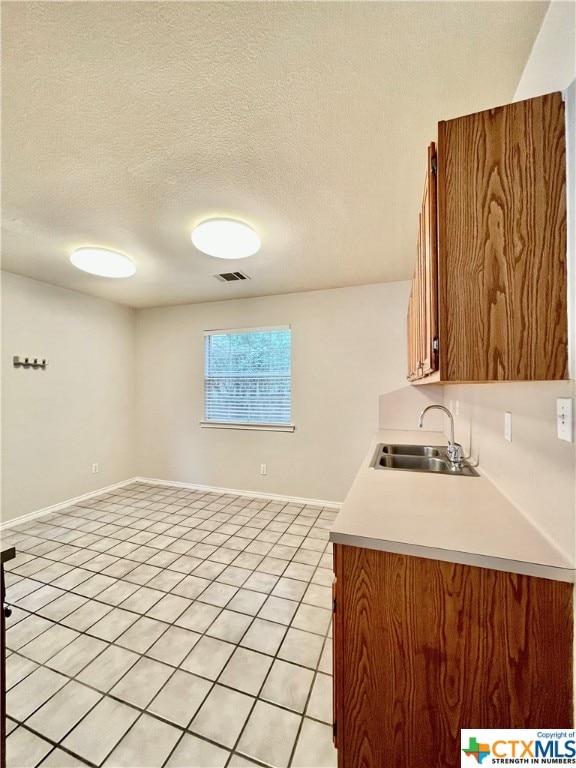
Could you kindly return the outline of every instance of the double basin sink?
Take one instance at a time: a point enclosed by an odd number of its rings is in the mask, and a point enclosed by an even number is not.
[[[465,459],[458,467],[449,460],[446,446],[435,446],[379,444],[370,466],[376,469],[400,470],[441,474],[470,477],[478,477],[479,475]]]

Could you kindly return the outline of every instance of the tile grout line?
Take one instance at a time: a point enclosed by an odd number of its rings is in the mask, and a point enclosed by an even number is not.
[[[293,628],[293,622],[297,612],[301,606],[306,605],[326,610],[320,606],[316,606],[311,603],[303,603],[305,594],[310,586],[314,585],[322,588],[327,586],[321,583],[317,584],[311,580],[316,577],[318,570],[325,567],[322,560],[327,551],[329,546],[329,541],[324,545],[321,550],[304,548],[304,551],[313,553],[319,557],[315,565],[303,563],[311,568],[312,573],[308,579],[295,579],[306,585],[302,596],[297,600],[280,596],[275,596],[271,594],[281,578],[290,578],[282,576],[292,562],[299,563],[293,559],[301,549],[305,539],[310,537],[316,541],[325,541],[324,536],[310,536],[311,530],[315,528],[315,524],[321,519],[328,522],[328,518],[320,518],[323,512],[323,508],[315,508],[316,515],[304,516],[306,518],[302,521],[308,524],[300,527],[308,527],[306,533],[300,532],[287,533],[291,527],[298,524],[298,520],[304,508],[302,507],[300,510],[289,515],[281,511],[288,505],[283,505],[280,509],[270,510],[266,513],[266,503],[260,506],[249,507],[251,502],[249,502],[239,509],[231,513],[226,513],[224,510],[229,506],[234,506],[234,499],[227,498],[228,503],[220,506],[220,509],[213,510],[209,510],[211,513],[208,517],[204,516],[201,519],[193,528],[188,529],[193,530],[197,528],[202,531],[206,530],[208,533],[200,540],[194,540],[190,548],[185,551],[188,553],[202,541],[203,541],[213,533],[217,533],[222,526],[233,524],[229,522],[236,516],[247,517],[247,521],[235,532],[228,536],[228,532],[226,532],[227,538],[223,541],[217,542],[214,551],[201,558],[202,562],[197,565],[188,575],[192,575],[195,571],[203,566],[207,562],[217,563],[220,561],[216,560],[210,560],[210,557],[214,554],[221,548],[226,548],[226,544],[230,538],[235,537],[245,539],[248,543],[241,549],[232,549],[236,554],[232,561],[218,564],[225,566],[216,576],[207,579],[210,582],[195,598],[190,601],[190,605],[177,614],[172,621],[167,622],[162,619],[152,619],[166,624],[166,627],[160,636],[155,639],[147,651],[139,653],[140,659],[145,658],[163,664],[171,669],[172,672],[163,684],[154,694],[152,698],[144,708],[139,707],[114,696],[111,691],[133,668],[139,661],[134,662],[120,677],[111,684],[110,688],[102,694],[102,691],[91,686],[85,683],[81,683],[96,691],[101,695],[94,707],[102,700],[103,696],[108,696],[115,700],[127,705],[134,709],[139,713],[136,720],[117,743],[113,746],[112,751],[118,746],[134,726],[141,718],[144,713],[155,717],[162,722],[166,722],[172,726],[176,726],[179,730],[183,730],[183,734],[190,732],[189,728],[197,714],[199,712],[217,684],[229,690],[235,691],[245,695],[250,695],[254,700],[250,711],[241,730],[236,743],[232,749],[227,748],[230,753],[227,763],[231,760],[234,752],[242,736],[244,730],[256,705],[257,701],[265,701],[264,699],[260,699],[260,695],[266,683],[272,669],[274,665],[275,661],[279,660],[278,654],[285,639],[290,629]],[[207,590],[214,584],[228,584],[224,581],[217,581],[219,575],[234,563],[241,555],[246,553],[246,549],[253,543],[257,541],[265,541],[265,539],[256,539],[259,535],[275,522],[282,525],[285,531],[277,531],[278,535],[275,542],[266,542],[271,545],[267,553],[257,553],[260,559],[257,565],[246,569],[251,570],[253,574],[257,572],[266,574],[274,578],[275,581],[268,591],[250,590],[265,595],[265,600],[257,613],[259,613],[271,597],[277,597],[282,600],[287,600],[296,604],[296,608],[287,624],[280,622],[280,625],[284,627],[283,638],[280,642],[274,655],[264,654],[260,651],[254,651],[254,649],[247,649],[272,659],[269,669],[255,697],[245,691],[233,687],[224,683],[218,682],[228,667],[235,652],[234,651],[218,674],[215,680],[209,680],[210,686],[201,704],[197,707],[188,724],[189,725],[184,728],[147,710],[147,708],[153,700],[157,697],[173,678],[176,670],[186,671],[188,670],[181,670],[181,665],[188,657],[195,646],[190,649],[180,663],[176,666],[159,659],[155,659],[146,655],[149,650],[174,626],[185,630],[183,631],[194,631],[180,626],[175,623],[191,606],[199,603],[205,605],[213,605],[215,604],[206,603],[198,599]],[[140,619],[145,617],[150,618],[147,613],[152,610],[156,605],[168,595],[173,595],[173,592],[160,589],[158,591],[163,593],[161,597],[147,609],[146,613],[138,613],[138,611],[127,608],[122,608],[123,603],[130,600],[131,595],[125,598],[118,603],[105,603],[97,598],[109,587],[105,587],[93,596],[86,596],[81,593],[77,593],[73,591],[73,587],[70,589],[64,589],[57,587],[63,594],[46,603],[45,605],[37,607],[39,611],[48,605],[66,594],[72,594],[86,598],[84,605],[89,601],[93,601],[110,608],[108,612],[103,616],[99,618],[92,624],[86,627],[86,629],[81,631],[74,629],[79,635],[45,660],[47,662],[70,645],[81,635],[86,635],[90,637],[96,637],[100,640],[103,640],[96,635],[91,635],[88,630],[98,623],[117,608],[126,611],[130,611],[138,617],[134,620],[130,626],[126,627],[120,635],[112,640],[104,639],[106,646],[79,671],[78,674],[89,666],[107,650],[112,646],[120,648],[124,648],[117,641],[137,623]],[[271,550],[276,546],[280,546],[278,543],[284,535],[297,536],[301,539],[297,546],[292,547],[292,543],[284,545],[294,548],[289,560],[284,557],[278,558],[286,563],[283,568],[279,573],[268,573],[265,571],[257,571],[258,567],[265,559],[269,558],[274,559],[274,556],[270,554]],[[143,528],[140,528],[136,534],[143,532],[155,525],[160,524],[160,526],[169,526],[160,532],[155,531],[153,538],[165,535],[170,536],[165,532],[179,525],[178,521],[171,520],[171,524],[163,523],[160,521],[172,518],[175,513],[180,518],[184,517],[175,510],[168,513],[163,513],[162,508],[175,505],[169,503],[160,505],[160,509],[152,509],[156,504],[150,499],[145,506],[140,508],[150,510],[144,517],[147,521],[149,518],[151,522]],[[203,637],[212,637],[221,642],[227,642],[233,646],[235,650],[245,647],[240,644],[247,633],[253,625],[256,618],[262,618],[254,614],[248,614],[250,621],[240,636],[237,641],[233,642],[219,637],[207,634],[210,629],[225,610],[234,611],[234,609],[227,607],[235,595],[241,589],[249,590],[249,588],[244,587],[245,582],[251,577],[247,577],[242,584],[236,584],[228,585],[236,588],[234,594],[229,598],[227,602],[222,605],[215,605],[220,611],[209,626],[203,631],[199,633],[195,632],[200,635],[200,639]],[[144,494],[135,494],[132,496],[128,496],[128,488],[125,488],[126,493],[119,496],[113,494],[92,503],[91,507],[83,507],[88,509],[93,510],[99,514],[95,518],[91,518],[95,521],[100,520],[105,523],[104,528],[109,524],[110,516],[114,519],[114,515],[121,516],[122,521],[131,516],[120,510],[105,510],[97,508],[98,504],[104,506],[103,502],[107,502],[111,498],[119,498],[125,501],[124,505],[116,505],[127,507],[125,506],[133,507],[134,504],[133,499],[138,496],[147,496]],[[312,669],[313,676],[310,688],[309,687],[306,703],[302,712],[297,714],[300,718],[300,723],[297,735],[293,746],[291,760],[293,759],[293,753],[296,748],[303,721],[306,716],[305,714],[318,674],[325,674],[320,672],[319,667],[322,661],[322,657],[327,643],[330,631],[330,625],[329,623],[326,632],[322,634],[307,629],[302,631],[310,632],[314,635],[323,637],[322,647],[315,665]],[[194,516],[194,510],[197,509],[198,513],[206,510],[206,506],[217,503],[211,494],[206,494],[210,500],[208,505],[201,507],[191,507],[190,503],[197,503],[201,500],[196,498],[196,502],[190,502],[188,505],[183,505],[179,506],[179,512],[185,509],[190,510],[192,514],[188,513],[189,516]],[[63,546],[70,546],[74,547],[73,541],[84,537],[84,532],[73,539],[63,544],[60,542],[53,548],[49,551],[41,554],[47,555]],[[21,652],[28,644],[33,642],[48,630],[45,630],[24,644],[19,648],[14,650],[17,656],[24,658],[30,658]],[[217,515],[223,516],[227,519],[223,520],[212,521],[219,523],[215,528],[199,528],[200,525],[206,524]],[[46,541],[52,541],[41,536],[37,536],[38,530],[38,525],[32,525],[33,532],[26,536],[21,532],[24,536],[23,541],[30,539],[30,535],[34,539],[40,538]],[[31,577],[40,574],[45,568],[41,568],[22,577],[16,570],[15,573],[21,578],[18,580],[26,579],[32,581],[37,581]],[[243,528],[253,528],[259,532],[252,536],[238,536],[238,531]],[[124,577],[128,575],[133,570],[139,566],[134,564],[134,568],[126,572],[121,576],[114,578],[115,583],[122,582],[134,584]],[[107,550],[92,549],[90,545],[79,547],[76,545],[75,549],[87,549],[91,552],[97,552],[93,559],[97,558],[99,554],[103,554]],[[260,526],[252,525],[249,523],[263,513],[268,514],[273,513],[271,517],[260,519],[258,522],[265,524]],[[86,582],[96,574],[88,569],[83,569],[81,565],[71,565],[70,571],[75,570],[86,570],[90,573],[85,580]],[[30,595],[40,590],[45,586],[52,586],[51,582],[45,583],[39,582],[40,586],[20,598],[24,599]],[[18,610],[26,612],[28,616],[32,615],[47,620],[42,615],[23,607]],[[174,501],[179,498],[183,498],[181,494],[176,493],[165,493],[164,498],[170,500],[171,497],[175,497]],[[136,594],[156,576],[154,576],[141,584],[136,584],[137,588],[133,594]],[[291,523],[282,519],[281,523],[276,522],[277,517],[282,514],[291,517]],[[281,659],[287,663],[307,669],[305,665],[286,659]],[[147,561],[134,561],[128,556],[133,553],[129,552],[123,559],[138,563],[139,565],[143,565]],[[32,659],[37,668],[44,667],[53,671],[52,668],[43,663],[39,663]],[[286,707],[272,703],[275,706],[284,711],[290,712],[294,714],[294,711]],[[63,514],[57,515],[57,518],[66,517],[79,517],[76,515],[65,515],[66,510],[62,510]],[[221,747],[217,742],[212,742],[210,739],[204,738],[199,734],[195,734],[199,738]],[[166,759],[167,760],[176,748],[184,736],[182,735]],[[79,722],[75,724],[71,729],[72,731],[88,714],[92,709],[83,715]],[[52,582],[62,578],[67,574],[65,573],[52,578]],[[68,626],[57,621],[51,621],[54,624],[69,628]],[[68,614],[66,614],[60,618],[64,619],[79,609],[75,609]],[[184,574],[178,583],[174,585],[173,590],[183,580],[187,577]],[[98,538],[114,538],[113,536],[102,534]],[[78,530],[83,526],[75,526],[66,530]],[[326,725],[322,721],[315,718],[309,718],[323,725]],[[63,527],[66,529],[65,525],[51,526],[55,529],[59,529]],[[186,553],[174,553],[178,559]],[[235,611],[239,615],[247,616],[243,611]],[[325,528],[317,528],[318,532],[328,530]],[[159,571],[166,570],[173,570],[166,566]],[[46,525],[43,524],[43,529],[39,532],[45,532]],[[158,517],[158,512],[162,514],[160,519],[153,519]],[[24,676],[16,685],[24,680],[28,676]],[[35,545],[29,549],[33,550],[37,546],[42,545]],[[279,624],[275,619],[272,619],[273,623]],[[126,541],[128,537],[124,537],[121,541]],[[62,739],[66,738],[69,732],[68,731]],[[76,586],[80,585],[85,582],[79,582]],[[52,696],[45,702],[41,706],[48,702]],[[26,719],[32,716],[31,712]],[[327,512],[332,513],[332,510],[327,510]],[[31,730],[28,725],[26,730]],[[40,737],[45,738],[42,733]],[[217,498],[224,498],[223,495]],[[278,502],[274,502],[277,507]],[[174,537],[176,541],[179,537]],[[203,679],[202,675],[197,675]],[[185,535],[181,533],[180,537]],[[52,559],[48,557],[43,559]],[[146,546],[145,542],[142,546]],[[213,546],[210,542],[209,546]],[[118,559],[122,559],[121,555]],[[185,495],[190,497],[190,494]],[[84,520],[84,517],[79,518]],[[124,528],[127,526],[124,523]],[[189,527],[187,526],[179,526],[182,527]],[[112,548],[116,546],[115,543]],[[69,679],[76,679],[76,677]],[[49,564],[46,568],[50,567]],[[155,496],[158,494],[152,494]],[[78,510],[72,510],[75,512]],[[87,525],[87,523],[81,525]],[[26,552],[29,550],[23,550]],[[69,677],[67,674],[65,677]]]
[[[118,743],[117,742],[103,760],[99,764],[90,763],[91,765],[96,766],[102,765],[118,745],[135,725],[144,713],[172,726],[183,731],[182,735],[165,761],[163,765],[165,764],[174,750],[175,750],[186,733],[191,733],[198,738],[221,748],[225,745],[212,740],[196,732],[191,731],[189,727],[217,684],[229,690],[254,698],[254,702],[233,748],[225,748],[231,751],[231,755],[237,747],[252,713],[258,701],[262,701],[266,703],[270,703],[283,711],[298,715],[301,721],[293,748],[295,749],[304,718],[306,709],[318,671],[317,667],[313,670],[313,680],[310,687],[305,707],[301,713],[274,702],[269,702],[265,699],[260,699],[260,695],[266,683],[274,664],[274,661],[279,660],[304,669],[311,669],[309,668],[284,659],[280,659],[277,655],[281,646],[281,642],[276,653],[273,657],[268,654],[261,654],[273,659],[264,680],[259,689],[257,694],[253,697],[245,691],[235,688],[224,683],[219,682],[219,678],[224,672],[234,654],[232,654],[218,676],[215,680],[196,675],[211,683],[211,686],[189,721],[187,726],[181,726],[148,710],[147,707],[142,708],[114,695],[111,691],[130,671],[138,662],[136,662],[121,675],[111,686],[108,690],[104,691],[82,681],[76,681],[81,684],[100,694],[100,698],[94,704],[83,716],[80,720],[71,727],[58,742],[55,742],[43,733],[35,730],[30,726],[25,724],[28,719],[53,698],[65,687],[66,683],[38,707],[32,712],[28,714],[24,721],[20,721],[13,717],[10,718],[31,732],[50,742],[56,747],[62,748],[71,754],[76,755],[67,748],[62,746],[62,742],[77,725],[107,696],[135,710],[139,713],[137,718],[134,722],[123,735]],[[166,686],[180,667],[175,667],[165,662],[158,662],[173,669],[173,672],[161,687],[155,694],[147,706],[157,697]],[[321,661],[322,652],[326,643],[330,631],[328,627],[319,656],[317,664]],[[88,666],[106,651],[113,643],[111,642],[89,662],[86,666]],[[43,663],[34,662],[40,667],[55,671]],[[59,672],[57,673],[69,678],[68,682],[76,680],[76,677],[70,677]],[[323,721],[313,718],[309,718],[324,725]],[[239,643],[234,645],[236,649],[242,647]],[[289,627],[286,626],[285,636]],[[48,756],[46,755],[41,759],[43,760]],[[18,651],[13,651],[18,655]],[[144,653],[140,655],[144,658]],[[82,756],[80,759],[86,760]]]
[[[38,707],[26,716],[25,721],[20,721],[12,716],[10,718],[20,726],[25,726],[27,730],[35,734],[48,741],[56,747],[60,747],[71,754],[77,755],[65,747],[63,747],[62,742],[77,725],[88,716],[93,709],[107,696],[135,710],[139,713],[137,718],[127,731],[124,733],[119,742],[116,743],[100,764],[89,763],[94,766],[101,766],[140,718],[142,714],[147,714],[184,732],[173,749],[177,749],[176,748],[186,733],[191,733],[198,738],[221,748],[225,745],[212,740],[196,732],[191,731],[189,727],[215,687],[218,684],[227,689],[244,695],[248,695],[254,698],[254,702],[243,726],[234,748],[225,748],[233,752],[241,738],[241,737],[252,712],[259,700],[266,702],[268,701],[264,699],[260,699],[260,695],[266,683],[275,661],[280,660],[293,665],[306,669],[310,668],[283,659],[279,659],[277,654],[281,647],[280,643],[277,653],[273,656],[266,654],[261,654],[273,659],[272,663],[264,680],[259,689],[258,694],[254,697],[244,691],[232,687],[223,683],[218,682],[219,678],[225,670],[233,654],[232,655],[215,680],[196,675],[211,683],[211,686],[189,721],[187,726],[181,726],[154,713],[131,703],[118,697],[111,693],[112,688],[116,686],[130,671],[138,662],[136,662],[119,677],[111,686],[108,690],[103,692],[102,690],[82,681],[77,682],[98,693],[100,697],[89,710],[85,713],[81,719],[70,728],[58,742],[55,742],[43,733],[34,729],[30,726],[26,725],[26,721],[42,707],[58,694],[70,681],[77,681],[75,677],[71,677],[62,673],[56,673],[69,678],[66,683]],[[285,706],[272,702],[268,702],[282,710],[293,714],[297,714],[303,722],[305,714],[305,707],[301,714]],[[171,675],[154,695],[149,704],[157,697],[169,682],[180,667],[174,667]],[[88,666],[114,643],[109,643],[107,647],[97,654],[86,666]],[[55,671],[43,663],[34,662],[40,667]],[[328,637],[329,627],[323,641],[323,648]],[[310,718],[324,725],[326,724],[315,718]],[[162,662],[158,662],[167,666],[172,668],[172,665]],[[322,652],[320,652],[318,660],[318,664],[320,663]],[[235,644],[236,649],[243,647],[238,644]],[[310,670],[314,672],[314,681],[315,679],[317,670]],[[313,681],[309,693],[310,696],[312,689]],[[18,651],[13,651],[19,656]],[[286,627],[285,637],[288,627]],[[42,758],[43,761],[47,755]],[[85,760],[85,758],[79,758]]]

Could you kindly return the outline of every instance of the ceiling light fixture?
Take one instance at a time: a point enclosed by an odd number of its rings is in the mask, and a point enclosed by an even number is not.
[[[117,252],[108,249],[91,247],[83,247],[74,251],[70,256],[71,263],[77,268],[94,275],[113,278],[119,278],[128,277],[134,274],[136,270],[134,263],[126,256]]]
[[[211,219],[202,222],[196,226],[191,235],[192,242],[197,249],[210,256],[226,259],[237,259],[249,257],[257,252],[260,248],[261,243],[260,238],[250,226],[242,222],[229,219]]]

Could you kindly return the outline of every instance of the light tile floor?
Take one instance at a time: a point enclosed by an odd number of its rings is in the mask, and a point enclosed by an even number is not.
[[[14,607],[7,633],[8,768],[94,766],[121,768],[198,768],[254,766],[320,768],[337,766],[332,742],[331,613],[332,557],[327,533],[336,514],[335,509],[141,484],[134,484],[8,530],[1,546],[16,546],[19,555],[7,567],[7,602]]]

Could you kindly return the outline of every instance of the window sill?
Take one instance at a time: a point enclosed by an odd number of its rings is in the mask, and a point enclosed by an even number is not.
[[[291,432],[295,432],[295,425],[289,424],[259,424],[235,422],[200,421],[201,428],[228,429],[242,430],[261,431]]]

